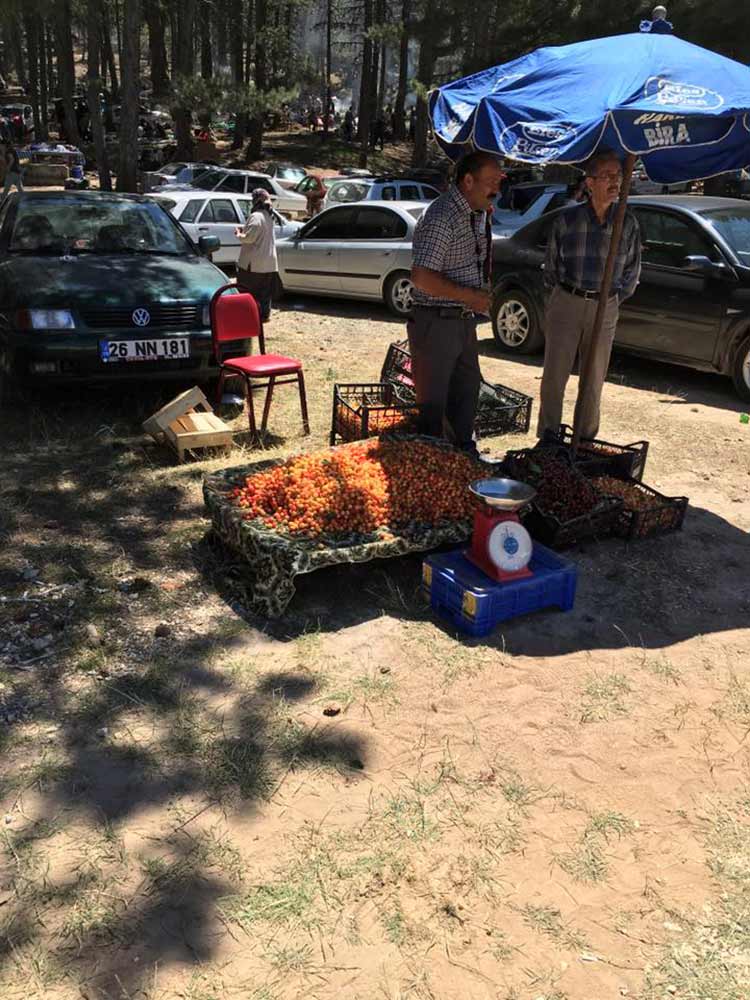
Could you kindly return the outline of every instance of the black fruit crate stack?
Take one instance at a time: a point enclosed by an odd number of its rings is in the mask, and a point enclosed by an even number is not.
[[[577,449],[575,459],[586,475],[612,474],[616,477],[642,479],[645,468],[649,442],[639,441],[624,445],[616,444],[598,439],[581,439]],[[573,437],[573,428],[566,424],[561,424],[557,436],[560,443],[566,446],[571,446]]]
[[[545,509],[536,498],[521,514],[521,520],[534,539],[552,548],[559,549],[571,546],[587,540],[607,537],[617,532],[623,512],[623,501],[619,498],[606,495],[594,487],[591,481],[573,466],[568,450],[561,447],[526,449],[507,452],[501,468],[510,477],[537,486],[541,484],[544,474],[540,463],[545,459],[554,458],[566,464],[571,479],[598,495],[595,503],[587,512],[565,520]]]
[[[332,421],[330,436],[330,444],[360,440],[388,433],[417,433],[420,409],[414,402],[408,403],[400,399],[393,384],[382,383],[351,383],[334,385]]]
[[[492,384],[483,379],[481,382],[474,431],[477,438],[514,433],[526,433],[530,426],[532,402],[531,397],[499,384]],[[411,369],[411,359],[407,341],[390,344],[381,373],[381,381],[393,384],[396,388],[399,397],[406,402],[415,402],[415,395]]]
[[[683,524],[688,504],[688,497],[668,497],[632,477],[606,476],[593,476],[591,481],[599,491],[608,495],[621,497],[624,504],[615,533],[630,540],[649,538],[681,529]],[[636,493],[649,506],[639,507],[634,497]]]

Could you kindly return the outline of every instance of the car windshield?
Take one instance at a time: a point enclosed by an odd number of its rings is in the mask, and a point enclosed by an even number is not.
[[[283,179],[288,180],[301,180],[305,175],[303,170],[299,168],[289,167],[280,167],[278,171],[278,176]]]
[[[415,206],[407,209],[407,211],[415,220],[419,220],[419,219],[423,214],[426,208],[422,206]]]
[[[734,251],[742,264],[750,267],[750,207],[738,206],[705,211],[701,213],[703,217],[719,234]]]
[[[213,190],[221,180],[225,176],[226,172],[221,170],[207,170],[201,173],[190,182],[190,187],[202,190]]]
[[[176,175],[182,171],[186,167],[186,163],[169,163],[160,168],[160,173],[170,176]]]
[[[192,253],[192,247],[161,206],[152,201],[143,203],[122,199],[92,199],[73,196],[62,196],[58,198],[30,199],[20,202],[9,244],[9,251],[33,254],[151,254],[184,255]]]
[[[335,202],[346,203],[364,200],[367,196],[368,191],[371,185],[366,183],[358,182],[341,182],[330,189],[330,201]]]

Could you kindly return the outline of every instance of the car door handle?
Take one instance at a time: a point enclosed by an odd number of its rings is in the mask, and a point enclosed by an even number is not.
[[[327,256],[330,256],[334,254],[334,251],[332,250],[328,250],[326,253]]]
[[[383,251],[381,252],[381,256],[387,257],[391,255],[392,253],[392,251],[388,250],[390,251]]]
[[[198,229],[199,232],[208,232],[208,227],[206,226],[199,226]]]

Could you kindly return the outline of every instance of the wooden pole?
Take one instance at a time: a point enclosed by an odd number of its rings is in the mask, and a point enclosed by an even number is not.
[[[636,158],[635,154],[628,154],[625,159],[623,169],[623,177],[619,201],[613,224],[612,234],[609,249],[599,293],[599,297],[590,342],[592,346],[600,335],[611,286],[616,254],[621,240],[628,197],[630,192],[631,180]],[[581,437],[580,419],[583,399],[590,386],[594,355],[593,349],[588,351],[585,363],[580,373],[577,400],[574,419],[572,449],[574,454]]]

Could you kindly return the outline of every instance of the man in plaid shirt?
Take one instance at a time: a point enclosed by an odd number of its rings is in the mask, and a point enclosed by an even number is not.
[[[468,450],[474,450],[473,427],[481,378],[478,357],[476,330],[477,320],[489,314],[489,265],[491,257],[491,230],[489,224],[503,175],[498,160],[489,153],[476,152],[467,155],[457,164],[455,182],[447,192],[433,201],[418,222],[414,235],[411,279],[414,286],[414,310],[407,327],[417,401],[422,407],[421,432],[437,437],[444,436],[444,422],[449,425],[455,443]]]

